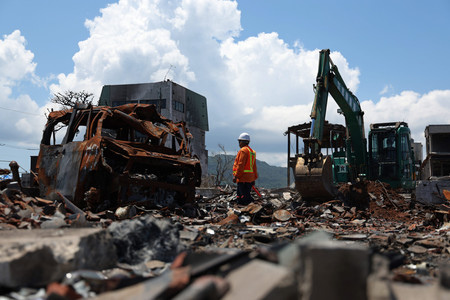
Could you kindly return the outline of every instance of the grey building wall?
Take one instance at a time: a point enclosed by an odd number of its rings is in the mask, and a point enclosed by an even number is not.
[[[426,157],[421,167],[421,177],[423,180],[434,177],[450,176],[450,125],[444,124],[442,125],[428,125],[425,129],[426,151]]]
[[[118,85],[105,85],[102,89],[98,105],[116,106],[128,103],[134,103],[155,104],[161,114],[175,122],[184,121],[193,136],[191,143],[191,152],[200,159],[203,174],[207,174],[208,154],[205,143],[205,134],[209,129],[207,109],[207,98],[188,89],[174,82],[168,80],[163,82]]]
[[[425,128],[426,149],[427,155],[434,153],[446,153],[450,154],[450,125],[430,125]]]
[[[415,162],[420,164],[423,160],[423,147],[422,143],[418,142],[413,142],[412,145],[414,153]]]

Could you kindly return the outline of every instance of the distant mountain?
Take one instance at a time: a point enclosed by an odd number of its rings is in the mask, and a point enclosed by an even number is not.
[[[287,169],[283,167],[272,166],[263,161],[256,160],[257,165],[259,178],[256,182],[256,186],[269,189],[287,187]],[[223,163],[227,162],[226,166],[227,170],[224,175],[224,180],[222,180],[221,184],[232,184],[232,168],[234,161],[235,156],[229,155],[218,154],[218,155],[208,157],[208,175],[217,175],[217,165]],[[292,175],[291,178],[292,181]]]

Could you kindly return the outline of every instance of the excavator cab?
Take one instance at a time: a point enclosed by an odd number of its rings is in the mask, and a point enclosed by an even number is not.
[[[406,190],[412,190],[415,184],[414,179],[414,153],[412,149],[410,134],[410,130],[407,123],[403,122],[391,122],[387,123],[378,123],[370,125],[369,140],[369,180],[377,180],[388,183],[394,188],[402,188]]]

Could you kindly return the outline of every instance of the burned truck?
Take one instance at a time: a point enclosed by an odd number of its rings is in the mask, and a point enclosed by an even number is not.
[[[56,111],[50,113],[44,130],[37,162],[39,188],[41,196],[50,199],[65,197],[81,208],[97,211],[111,207],[138,203],[150,207],[170,206],[194,200],[195,195],[195,187],[200,185],[201,179],[200,161],[190,153],[190,141],[192,137],[184,121],[175,123],[159,114],[155,106],[148,104],[128,104],[116,107],[100,106],[90,106],[78,104],[73,109]]]

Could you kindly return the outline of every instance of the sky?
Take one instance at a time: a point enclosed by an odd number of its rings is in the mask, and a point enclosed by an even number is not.
[[[9,161],[16,160],[23,169],[30,170],[29,155],[37,155],[48,110],[59,108],[49,101],[55,93],[67,91],[88,91],[98,100],[102,85],[154,82],[167,78],[205,96],[208,102],[209,130],[205,137],[210,155],[221,153],[221,144],[230,155],[238,151],[237,137],[244,131],[251,135],[251,146],[256,150],[258,159],[277,166],[285,166],[287,158],[287,138],[283,134],[289,126],[309,122],[320,49],[330,49],[332,58],[347,85],[358,98],[364,112],[365,131],[369,130],[369,123],[403,121],[408,123],[415,141],[424,144],[424,128],[431,124],[450,124],[450,60],[447,54],[450,44],[450,0],[413,1],[409,0],[322,0],[244,0],[238,1],[216,0],[64,0],[0,0],[0,149],[0,168],[8,168]],[[326,119],[333,123],[344,124],[343,116],[336,113],[337,106],[330,95]]]

